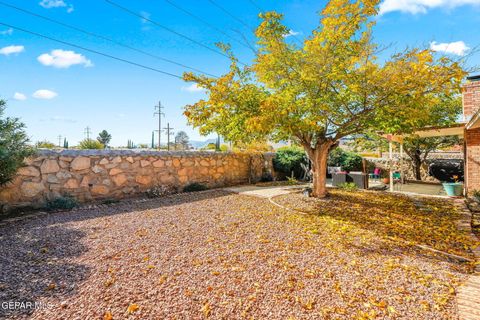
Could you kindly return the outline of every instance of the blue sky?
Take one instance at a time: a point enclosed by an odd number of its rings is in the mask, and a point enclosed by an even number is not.
[[[47,139],[55,143],[58,135],[66,136],[72,146],[85,137],[84,130],[89,125],[95,137],[104,128],[112,134],[114,146],[126,145],[129,138],[137,143],[149,143],[152,130],[156,129],[157,121],[153,116],[153,107],[160,99],[165,107],[166,116],[163,122],[169,122],[175,131],[185,130],[193,140],[204,140],[197,131],[187,125],[182,113],[182,107],[201,98],[204,95],[179,79],[136,67],[82,50],[57,43],[0,25],[0,97],[8,100],[7,115],[21,118],[26,124],[32,141]],[[0,0],[34,12],[110,38],[156,55],[217,75],[229,68],[227,59],[185,39],[172,34],[146,21],[128,14],[100,0]],[[375,31],[376,42],[391,45],[390,51],[401,50],[407,46],[429,46],[455,56],[470,53],[472,49],[480,45],[480,0],[385,0],[381,5],[381,11]],[[30,30],[172,73],[180,75],[185,69],[51,23],[0,5],[0,22]],[[165,0],[113,1],[209,46],[218,41],[230,42],[241,61],[250,62],[254,56],[250,50],[173,7]],[[228,1],[214,0],[247,24],[248,28],[217,8],[208,0],[169,0],[212,24],[232,37],[239,38],[237,29],[253,42],[252,30],[258,23],[258,8],[249,0]],[[285,23],[301,38],[309,35],[318,24],[318,13],[325,5],[327,1],[299,0],[254,0],[255,4],[266,10],[274,10],[285,14]],[[479,53],[473,53],[469,59],[471,67],[480,63]]]

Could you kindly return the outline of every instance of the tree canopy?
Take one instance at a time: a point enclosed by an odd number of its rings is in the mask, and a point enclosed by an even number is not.
[[[178,131],[175,137],[175,142],[177,148],[178,145],[181,149],[186,150],[189,148],[189,137],[185,131]]]
[[[108,147],[109,144],[112,138],[111,134],[110,134],[105,130],[104,130],[100,132],[97,138],[97,141],[101,143],[105,148]]]
[[[6,104],[4,100],[0,100],[0,186],[4,185],[10,181],[21,166],[23,166],[23,162],[25,158],[33,154],[34,150],[28,144],[29,140],[25,130],[25,125],[17,118],[3,117]]]
[[[325,175],[328,152],[344,137],[373,130],[391,133],[410,132],[428,122],[435,107],[443,100],[458,94],[461,82],[465,75],[460,63],[444,56],[438,56],[429,49],[411,48],[394,54],[384,61],[377,58],[383,49],[373,42],[372,35],[379,0],[330,0],[321,13],[319,25],[301,46],[291,43],[287,36],[290,30],[282,23],[283,16],[276,12],[268,12],[260,15],[262,22],[256,30],[258,53],[252,65],[242,68],[228,46],[222,46],[230,54],[232,62],[229,71],[219,78],[189,73],[184,74],[184,80],[196,82],[199,87],[206,89],[208,97],[186,107],[184,112],[192,125],[199,128],[202,134],[216,132],[231,141],[249,141],[268,138],[275,140],[293,140],[303,146],[312,162],[314,185],[313,195],[321,197],[326,195]]]

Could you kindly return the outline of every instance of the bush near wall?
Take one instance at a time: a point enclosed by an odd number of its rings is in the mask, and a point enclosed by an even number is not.
[[[298,179],[302,178],[304,174],[304,170],[301,165],[308,166],[308,159],[306,154],[303,148],[298,147],[294,146],[288,146],[286,147],[282,147],[277,150],[275,156],[273,160],[273,164],[274,168],[277,173],[281,173],[283,177],[289,177],[293,174],[294,177]]]
[[[340,167],[346,171],[363,171],[362,162],[362,157],[354,152],[348,151],[342,149],[337,147],[337,148],[331,151],[329,155],[328,162],[328,166],[336,167]]]

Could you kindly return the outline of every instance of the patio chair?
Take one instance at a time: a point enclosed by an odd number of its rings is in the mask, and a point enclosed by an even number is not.
[[[369,174],[369,178],[375,180],[379,180],[381,177],[381,169],[379,168],[374,168],[374,172]]]
[[[397,190],[401,190],[402,189],[402,185],[401,181],[402,181],[401,177],[401,173],[396,171],[395,173],[394,171],[392,175],[394,186],[397,186]]]

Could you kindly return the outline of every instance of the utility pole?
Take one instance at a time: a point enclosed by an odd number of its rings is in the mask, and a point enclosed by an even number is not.
[[[158,115],[158,148],[160,151],[161,147],[161,131],[162,133],[161,124],[161,117],[166,115],[162,111],[164,108],[159,100],[158,105],[154,106],[154,116]]]
[[[170,135],[173,135],[174,134],[172,130],[174,129],[170,127],[169,123],[167,123],[167,127],[163,129],[167,130],[166,131],[167,137],[167,149],[169,152],[170,148]]]
[[[87,140],[91,140],[90,139],[91,130],[89,126],[88,125],[85,129],[84,133],[87,137]]]
[[[62,137],[61,135],[58,135],[57,139],[58,137],[58,147],[61,147],[61,143]]]
[[[217,132],[216,147],[216,151],[220,151],[220,136]]]

